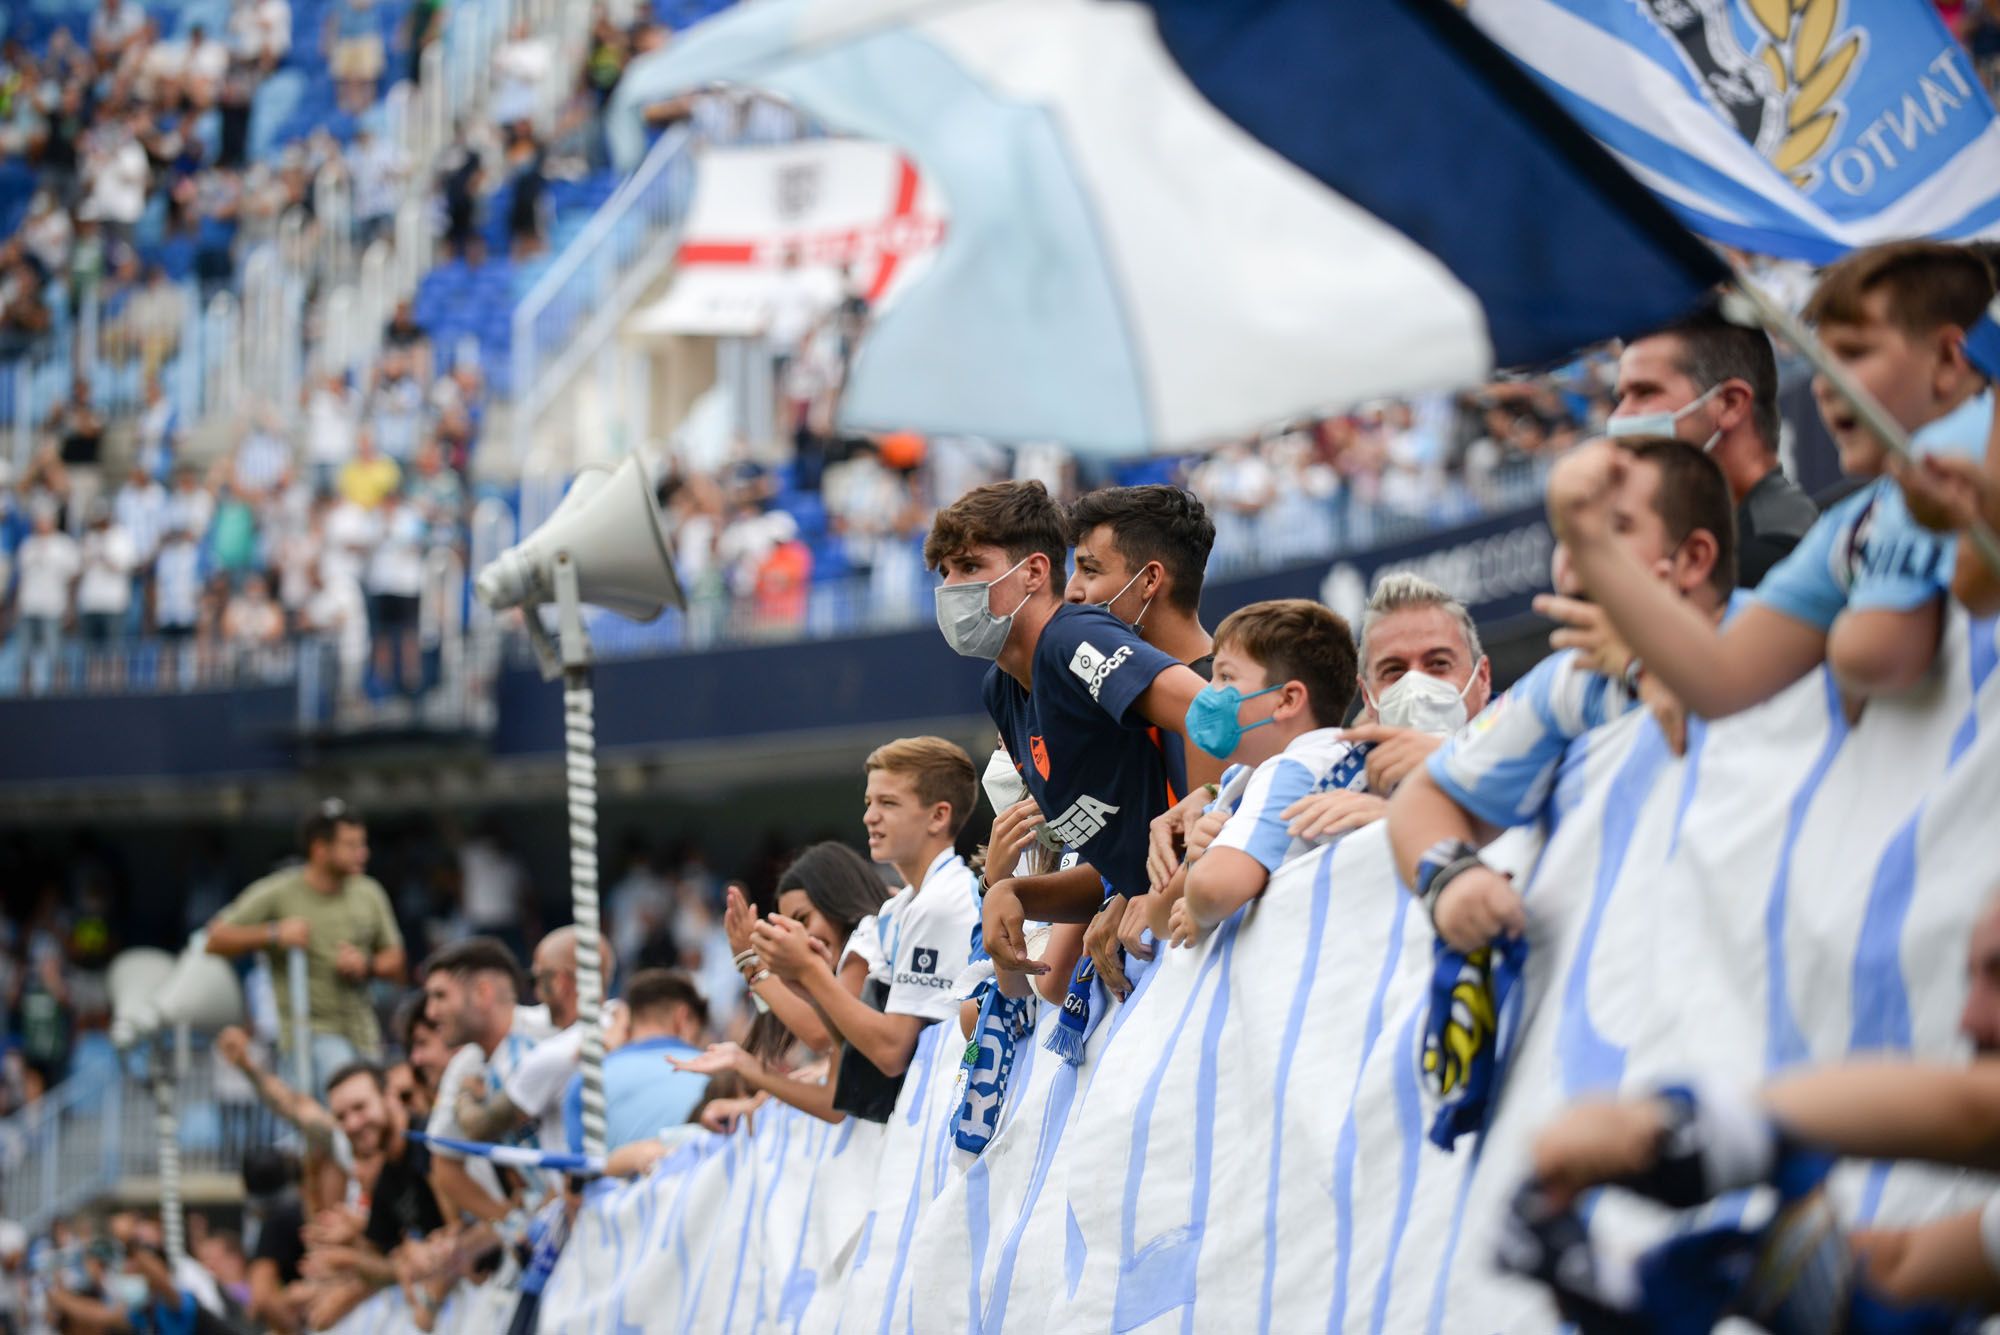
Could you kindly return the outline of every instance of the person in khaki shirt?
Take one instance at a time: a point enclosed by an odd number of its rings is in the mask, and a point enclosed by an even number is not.
[[[381,1034],[367,991],[371,980],[404,981],[406,953],[387,895],[379,883],[364,874],[369,852],[365,826],[358,815],[337,800],[324,803],[306,822],[302,832],[305,865],[274,873],[250,885],[209,924],[206,947],[213,954],[232,958],[257,950],[268,951],[276,977],[285,978],[287,950],[300,947],[307,953],[308,1005],[315,1086],[321,1088],[331,1072],[361,1057],[375,1059],[381,1052]],[[288,1022],[283,1028],[283,1041],[288,1047],[294,1038]]]

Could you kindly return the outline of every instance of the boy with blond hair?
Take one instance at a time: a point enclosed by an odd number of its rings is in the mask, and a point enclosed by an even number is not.
[[[884,1076],[898,1077],[906,1070],[925,1026],[958,1016],[958,980],[969,964],[980,910],[976,878],[954,846],[976,800],[977,782],[971,759],[962,747],[940,737],[895,739],[868,756],[864,822],[871,859],[894,868],[906,886],[873,917],[860,921],[849,938],[848,953],[865,961],[879,1009],[841,985],[833,962],[815,954],[802,924],[774,912],[751,932],[755,950],[769,968],[803,988],[837,1037],[867,1058]]]

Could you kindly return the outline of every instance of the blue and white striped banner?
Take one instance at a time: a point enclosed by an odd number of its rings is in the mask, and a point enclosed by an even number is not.
[[[1559,102],[1695,231],[1711,239],[1757,253],[1823,263],[1856,246],[1911,236],[1963,239],[2000,236],[2000,127],[1968,54],[1950,34],[1929,0],[1468,0],[1470,17],[1528,67]]]
[[[460,1155],[483,1158],[505,1167],[595,1176],[603,1172],[603,1158],[575,1153],[546,1151],[532,1146],[518,1146],[474,1141],[410,1130],[408,1136],[413,1142],[446,1149]]]
[[[1504,854],[1527,888],[1531,942],[1519,1047],[1483,1143],[1447,1156],[1430,1145],[1418,1070],[1430,931],[1392,876],[1381,825],[1283,868],[1263,898],[1195,951],[1170,951],[1095,1033],[1079,1068],[1026,1043],[992,1144],[962,1173],[950,1160],[958,1034],[928,1029],[896,1115],[882,1127],[767,1110],[750,1133],[691,1141],[641,1181],[595,1183],[545,1294],[541,1329],[567,1332],[1285,1330],[1464,1333],[1555,1331],[1558,1324],[1542,1290],[1500,1276],[1491,1264],[1502,1206],[1524,1173],[1529,1136],[1569,1097],[1698,1073],[1745,1082],[1798,1063],[1882,1048],[1955,1056],[1968,933],[2000,863],[2000,704],[1994,622],[1950,624],[1935,683],[1903,700],[1877,701],[1850,727],[1824,676],[1810,677],[1765,706],[1714,725],[1694,724],[1687,757],[1671,757],[1650,719],[1633,714],[1573,747],[1557,783],[1546,840],[1513,835]],[[1857,1165],[1836,1176],[1836,1195],[1849,1221],[1910,1222],[1968,1203],[1977,1185],[1918,1169]],[[1613,1246],[1657,1237],[1658,1220],[1606,1199],[1592,1225]],[[478,1330],[505,1295],[457,1294],[445,1330]],[[386,1298],[341,1329],[359,1335],[403,1329]]]

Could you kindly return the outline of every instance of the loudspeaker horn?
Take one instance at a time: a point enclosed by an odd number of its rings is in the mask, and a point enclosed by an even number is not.
[[[115,1045],[122,1049],[154,1031],[158,1027],[157,1000],[174,971],[175,958],[163,950],[142,947],[125,950],[112,959],[107,970],[106,984],[113,1013],[110,1035]]]
[[[161,1029],[184,1024],[204,1033],[243,1022],[246,1012],[236,972],[228,962],[204,951],[205,936],[199,933],[179,957],[144,947],[121,952],[109,966],[107,984],[113,1008],[112,1040],[120,1049],[145,1039]]]
[[[685,598],[673,568],[668,535],[644,461],[635,454],[614,470],[581,470],[564,499],[537,530],[479,572],[475,585],[480,600],[496,610],[554,599],[554,564],[558,553],[567,553],[577,570],[581,600],[637,621],[651,621],[670,603],[684,608]]]
[[[234,967],[229,962],[205,951],[205,933],[197,933],[176,962],[175,970],[162,991],[159,1004],[163,1023],[170,1025],[186,1024],[197,1031],[210,1032],[245,1022],[246,1013],[242,989]]]

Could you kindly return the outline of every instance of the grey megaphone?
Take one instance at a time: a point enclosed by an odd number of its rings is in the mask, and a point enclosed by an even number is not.
[[[672,564],[668,534],[644,460],[634,454],[614,470],[595,468],[580,471],[562,502],[535,531],[480,571],[474,584],[481,601],[495,610],[550,601],[556,597],[554,570],[557,556],[566,553],[577,571],[580,600],[638,621],[653,621],[669,603],[684,608],[685,600]]]
[[[233,968],[224,960],[205,951],[205,934],[197,934],[178,958],[159,951],[135,950],[124,952],[112,962],[108,982],[114,1013],[112,1040],[120,1046],[129,1046],[160,1030],[185,1024],[194,1030],[208,1032],[244,1022],[245,1010],[241,988]]]
[[[175,957],[163,950],[141,947],[124,950],[112,959],[107,970],[106,983],[113,1014],[110,1033],[115,1046],[124,1048],[158,1028],[157,1000],[174,971]]]

